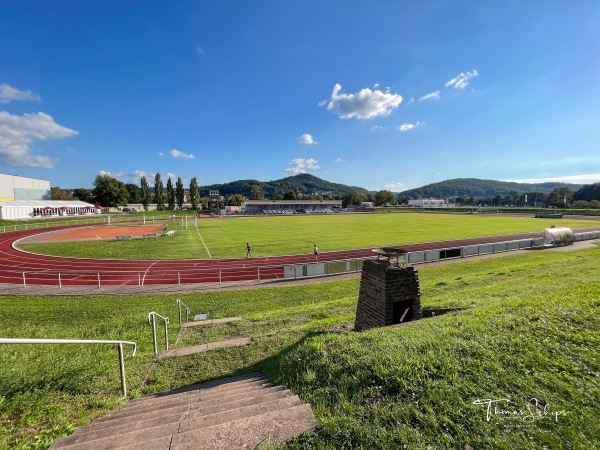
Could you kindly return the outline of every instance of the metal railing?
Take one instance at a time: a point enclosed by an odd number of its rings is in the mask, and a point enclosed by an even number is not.
[[[123,397],[127,395],[123,349],[123,344],[128,344],[134,346],[132,357],[136,356],[137,346],[136,342],[115,340],[89,340],[67,339],[45,339],[11,338],[0,338],[0,344],[117,344],[119,360],[121,384]]]
[[[259,281],[332,275],[361,271],[364,260],[371,259],[359,250],[355,256],[346,259],[298,264],[282,264],[265,266],[200,268],[183,270],[169,269],[139,271],[119,270],[106,270],[101,272],[89,270],[68,270],[54,271],[49,269],[24,271],[14,270],[0,270],[0,283],[28,286],[34,285],[53,286],[93,286],[99,289],[104,286],[178,285],[208,283],[221,284],[230,282],[251,281]],[[495,253],[538,247],[542,245],[542,237],[518,240],[494,242],[409,252],[405,256],[408,263],[415,264]],[[575,233],[575,241],[600,239],[600,231]],[[181,307],[178,302],[180,328],[182,320]],[[189,316],[189,308],[185,306]]]
[[[156,328],[156,322],[155,317],[157,316],[164,320],[165,344],[167,350],[169,349],[168,332],[169,317],[164,317],[154,311],[149,313],[148,318],[149,323],[152,327],[152,331],[154,350],[154,354],[157,355],[158,353],[157,343]]]
[[[182,304],[185,307],[186,311],[186,323],[190,321],[189,320],[190,308],[186,305],[179,299],[177,299],[178,314],[179,320],[179,327],[181,330],[182,322],[182,312],[181,308]]]
[[[66,217],[55,221],[36,221],[44,219],[34,219],[34,221],[23,223],[19,223],[12,225],[4,225],[0,226],[0,233],[5,233],[9,232],[33,230],[82,225],[92,225],[96,224],[103,225],[113,225],[119,223],[139,222],[144,224],[149,223],[156,223],[171,222],[174,220],[181,220],[181,217],[188,217],[184,216],[163,215],[146,217],[145,215],[123,216],[117,216],[103,215],[99,217],[91,217],[96,214],[90,214],[88,215],[82,215],[77,218]]]

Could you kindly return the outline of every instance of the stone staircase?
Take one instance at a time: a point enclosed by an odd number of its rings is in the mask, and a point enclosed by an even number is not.
[[[255,449],[267,444],[280,444],[302,433],[316,430],[317,424],[309,404],[300,404],[299,398],[283,387],[275,385],[262,374],[256,373],[238,377],[212,381],[167,392],[144,396],[128,402],[121,407],[83,427],[78,428],[71,436],[57,440],[51,445],[51,449],[97,450],[104,449],[152,450],[157,449],[181,450],[186,449]]]

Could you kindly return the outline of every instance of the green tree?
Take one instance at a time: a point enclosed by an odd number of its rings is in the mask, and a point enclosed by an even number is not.
[[[129,194],[129,203],[134,203],[136,204],[141,202],[141,194],[140,189],[136,184],[130,183],[126,183],[125,186]]]
[[[52,187],[51,190],[51,199],[54,200],[77,200],[75,199],[77,198],[67,191],[62,190],[60,187]]]
[[[251,200],[264,200],[265,196],[264,197],[264,192],[260,186],[254,185],[253,185],[251,189],[251,192],[249,198]]]
[[[584,200],[589,201],[596,200],[600,200],[600,182],[596,183],[587,185],[583,185],[578,191],[573,194],[573,200]]]
[[[279,188],[275,188],[272,193],[271,196],[271,200],[283,200],[284,197],[280,189]]]
[[[94,188],[92,192],[96,204],[106,207],[115,207],[128,205],[129,199],[129,193],[124,183],[108,175],[98,175],[94,182]]]
[[[78,199],[81,201],[91,203],[93,200],[91,192],[89,189],[82,188],[78,188],[74,190],[73,191],[73,195]]]
[[[240,206],[244,200],[244,199],[243,195],[239,194],[235,194],[230,196],[228,201],[229,205],[236,206]]]
[[[175,192],[174,190],[172,181],[170,177],[168,179],[166,188],[167,192],[167,201],[169,209],[174,210],[175,208]]]
[[[388,204],[396,205],[396,199],[392,192],[388,190],[380,190],[375,194],[374,201],[374,205],[377,206],[382,206]]]
[[[164,201],[164,197],[163,192],[164,188],[162,180],[160,173],[156,173],[155,178],[155,202],[157,205],[157,210],[161,210],[163,209]]]
[[[180,210],[182,209],[183,204],[185,200],[185,192],[183,184],[181,177],[178,177],[176,184],[176,190],[175,195],[177,204]]]
[[[142,203],[145,211],[148,211],[151,198],[148,181],[147,180],[145,176],[142,176],[141,181],[141,191],[140,195],[141,199],[141,203]]]
[[[193,177],[191,180],[189,188],[189,199],[193,209],[197,210],[199,200],[199,196],[197,178]]]
[[[410,197],[401,195],[402,194],[398,194],[397,197],[397,203],[400,205],[408,205],[408,203],[410,199]]]
[[[555,188],[547,197],[546,200],[546,206],[548,207],[552,206],[565,208],[569,206],[572,202],[574,193],[570,188],[566,187]]]
[[[201,206],[202,204],[202,209],[205,210],[208,208],[209,198],[208,196],[203,196],[200,198]]]
[[[357,206],[362,204],[366,200],[366,196],[360,192],[354,191],[342,196],[342,205],[345,209],[350,206]]]

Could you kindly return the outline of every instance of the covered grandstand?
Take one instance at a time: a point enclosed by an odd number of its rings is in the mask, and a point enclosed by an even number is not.
[[[242,205],[242,212],[246,214],[271,214],[275,215],[282,214],[325,214],[339,212],[342,206],[342,200],[246,200]]]

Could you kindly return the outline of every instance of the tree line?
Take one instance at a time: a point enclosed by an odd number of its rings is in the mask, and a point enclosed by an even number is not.
[[[200,196],[199,188],[196,177],[192,178],[188,187],[184,187],[180,176],[174,184],[169,176],[165,187],[160,173],[156,173],[154,179],[154,186],[152,190],[145,175],[140,180],[140,187],[132,183],[124,183],[107,174],[97,176],[94,181],[92,190],[80,188],[69,191],[62,190],[55,186],[51,190],[53,200],[79,200],[107,207],[117,207],[132,204],[142,204],[147,211],[150,204],[156,204],[158,209],[182,209],[184,204],[190,204],[192,209],[207,208],[209,200],[207,196]],[[510,206],[529,207],[543,206],[548,207],[586,209],[600,209],[600,182],[583,186],[575,192],[568,187],[560,186],[548,193],[536,191],[521,193],[514,190],[505,195],[465,196],[446,197],[447,202],[463,206],[479,206],[502,207]],[[299,187],[290,188],[287,192],[276,187],[270,191],[269,200],[320,200],[331,199],[342,200],[342,207],[357,207],[369,202],[375,206],[396,205],[407,205],[410,198],[417,198],[403,193],[396,195],[387,189],[374,192],[357,190],[341,194],[309,194],[301,193]],[[260,183],[250,185],[249,200],[265,200],[265,193]],[[225,204],[239,206],[247,197],[241,193],[226,195]]]

